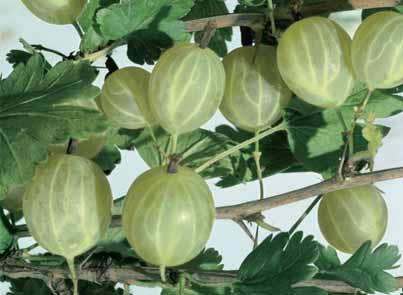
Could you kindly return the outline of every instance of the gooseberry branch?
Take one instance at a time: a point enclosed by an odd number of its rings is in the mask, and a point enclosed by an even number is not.
[[[328,12],[333,12],[356,9],[364,9],[386,7],[393,7],[400,4],[400,0],[324,0],[319,2],[309,3],[304,3],[301,7],[299,13],[304,17],[321,14]],[[203,31],[209,22],[213,22],[217,29],[222,28],[239,26],[244,27],[249,27],[255,29],[263,29],[265,22],[265,15],[261,13],[236,13],[199,19],[184,22],[188,32],[194,32]],[[92,62],[104,57],[116,48],[126,44],[126,39],[121,39],[112,43],[99,51],[85,55],[83,59]],[[289,5],[277,5],[274,14],[274,18],[280,23],[290,24],[290,22],[294,22],[294,13]]]
[[[104,272],[100,272],[98,268],[89,266],[82,269],[77,275],[79,279],[96,283],[111,282],[118,282],[131,285],[154,287],[161,287],[165,288],[174,287],[175,282],[164,283],[160,281],[159,273],[159,269],[154,267],[138,267],[130,265],[123,265],[111,264]],[[53,281],[68,279],[70,275],[67,267],[61,266],[42,266],[31,264],[23,260],[10,256],[3,259],[0,265],[0,271],[7,276],[14,279],[23,278],[30,278],[39,279],[44,281],[51,285]],[[197,270],[186,274],[186,278],[201,285],[208,286],[229,286],[237,282],[237,271],[201,271]],[[329,292],[349,294],[357,294],[360,290],[345,283],[340,281],[312,279],[295,284],[293,287],[317,287]],[[400,288],[403,287],[403,277],[396,277],[397,283]],[[177,269],[176,272],[183,274],[186,270]]]

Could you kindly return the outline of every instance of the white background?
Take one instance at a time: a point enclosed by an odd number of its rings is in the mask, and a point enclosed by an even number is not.
[[[1,0],[0,5],[0,73],[5,77],[10,73],[11,67],[4,59],[11,48],[21,48],[18,39],[22,37],[31,44],[39,44],[60,50],[67,54],[78,48],[79,39],[72,26],[54,26],[45,23],[32,16],[18,0]],[[241,230],[232,222],[218,220],[216,224],[208,246],[217,249],[223,256],[223,261],[226,269],[237,269],[242,261],[251,250],[252,246],[251,242]],[[402,192],[403,184],[401,179],[387,182],[379,183],[379,187],[384,191],[390,214],[389,225],[384,240],[389,243],[398,245],[403,250],[403,236],[401,227],[403,207]],[[393,127],[376,159],[376,169],[383,169],[392,167],[403,166],[403,114],[382,121],[387,125]],[[130,185],[138,175],[147,169],[143,161],[135,152],[122,152],[123,158],[122,164],[116,169],[110,177],[114,195],[119,196],[124,195]],[[303,174],[285,174],[267,178],[264,183],[267,196],[273,195],[322,181],[319,175],[309,173]],[[209,181],[215,197],[217,206],[233,204],[255,199],[258,195],[258,184],[255,182],[222,190],[214,187],[214,181]],[[291,226],[309,204],[311,199],[266,212],[268,222],[285,230]],[[356,11],[339,14],[331,16],[352,34],[358,25],[360,18],[360,13]],[[316,210],[304,220],[301,228],[307,234],[312,234],[321,242],[326,244],[321,235],[316,220]],[[119,67],[129,65],[129,61],[125,58],[125,50],[117,50],[115,56]],[[159,294],[159,290],[151,289],[133,288],[134,294],[144,295]],[[225,121],[218,113],[205,127],[211,129]],[[235,29],[233,41],[230,45],[231,49],[240,46],[239,29]],[[6,283],[0,286],[0,294],[6,294],[8,287]],[[226,1],[230,9],[234,8],[236,0]],[[393,271],[395,275],[403,275],[403,267]]]

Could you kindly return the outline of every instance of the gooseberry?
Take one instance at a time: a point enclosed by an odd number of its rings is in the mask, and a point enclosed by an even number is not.
[[[379,190],[372,184],[353,188],[340,190],[326,194],[321,201],[318,212],[318,220],[321,231],[326,240],[333,246],[339,250],[348,253],[353,253],[365,242],[370,240],[373,247],[377,245],[383,237],[386,231],[388,216],[388,212],[386,204]]]
[[[256,47],[242,47],[236,49],[223,58],[223,62],[226,73],[226,84],[224,98],[220,106],[220,110],[225,117],[236,126],[247,131],[254,132],[269,127],[280,119],[282,110],[288,103],[291,98],[292,94],[283,81],[278,70],[276,58],[276,49],[271,46],[261,45]]]
[[[285,82],[292,91],[303,100],[315,106],[326,108],[336,108],[343,104],[352,91],[355,83],[351,62],[350,52],[351,40],[347,33],[336,23],[324,17],[309,17],[295,23],[288,28],[283,35],[279,43],[277,54],[279,70]]]
[[[203,49],[196,44],[184,43],[172,47],[163,54],[152,72],[149,85],[149,92],[151,108],[161,126],[167,131],[173,135],[177,135],[195,130],[208,121],[215,113],[222,100],[225,87],[225,70],[219,58],[213,51],[208,48]]]

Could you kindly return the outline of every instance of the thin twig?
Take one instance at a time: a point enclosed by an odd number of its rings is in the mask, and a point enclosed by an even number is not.
[[[217,28],[217,27],[214,21],[213,20],[208,22],[203,32],[203,35],[200,42],[200,48],[204,49],[207,48],[211,40],[214,36],[216,32]]]
[[[69,57],[66,55],[56,50],[49,48],[46,47],[39,44],[32,44],[31,46],[35,49],[40,51],[44,51],[52,53],[61,57],[65,60],[67,60]]]
[[[74,22],[72,23],[74,24],[72,24],[75,29],[77,32],[81,40],[84,36],[84,34],[78,22],[76,21]]]
[[[319,195],[318,197],[314,199],[314,200],[304,212],[301,216],[290,229],[289,232],[290,236],[293,233],[314,208],[319,202],[322,199],[323,195]]]
[[[240,226],[240,227],[247,235],[252,241],[253,243],[254,241],[254,237],[250,230],[244,222],[243,220],[239,219],[234,219],[232,220]]]
[[[286,125],[283,123],[277,126],[260,133],[256,136],[241,143],[225,151],[211,159],[197,168],[195,170],[196,174],[201,172],[215,163],[225,158],[235,152],[239,151],[239,150],[248,146],[253,143],[262,139],[276,132],[282,131],[286,130]]]

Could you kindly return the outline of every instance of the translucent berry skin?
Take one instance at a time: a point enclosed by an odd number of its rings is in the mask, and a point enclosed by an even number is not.
[[[285,82],[292,91],[303,100],[315,106],[326,108],[336,108],[343,104],[352,91],[355,83],[350,54],[351,40],[347,33],[338,25],[329,19],[322,17],[311,17],[299,21],[290,26],[283,35],[278,46],[277,57],[279,70]]]
[[[374,248],[382,239],[386,230],[388,219],[388,212],[386,204],[382,196],[376,187],[372,185],[366,185],[360,187],[345,189],[326,194],[321,201],[318,212],[318,220],[321,231],[326,240],[334,247],[343,252],[348,253],[353,253],[366,241],[371,240]]]
[[[101,108],[107,116],[117,127],[131,129],[140,129],[155,124],[155,120],[150,110],[148,92],[148,86],[150,75],[151,74],[142,68],[134,67],[127,67],[118,70],[111,74],[106,80],[103,86],[100,100],[101,102]]]
[[[149,87],[149,93],[152,110],[161,126],[171,134],[176,135],[192,131],[200,127],[210,119],[216,112],[223,98],[225,86],[225,70],[218,56],[210,49],[201,49],[197,44],[184,43],[175,46],[165,52],[161,57],[154,69],[151,76]]]
[[[106,232],[109,226],[111,219],[112,195],[107,178],[96,164],[89,160],[78,156],[68,155],[55,155],[50,157],[46,163],[39,164],[34,177],[27,187],[23,199],[23,213],[30,233],[41,246],[53,254],[60,255],[70,260],[93,247]]]
[[[177,266],[186,263],[198,255],[204,248],[210,236],[215,217],[215,211],[213,197],[204,179],[189,168],[179,167],[177,173],[166,173],[166,167],[157,167],[146,172],[137,178],[130,188],[125,200],[122,217],[124,233],[134,250],[142,259],[151,264],[163,267]]]
[[[242,47],[236,49],[223,58],[223,62],[226,73],[226,84],[224,98],[220,106],[220,110],[225,117],[232,123],[239,128],[247,131],[254,132],[269,127],[281,118],[281,111],[288,103],[292,96],[292,94],[282,79],[277,67],[276,54],[276,49],[271,46],[261,45],[258,47]]]
[[[79,140],[77,143],[76,149],[74,153],[76,155],[91,159],[97,156],[97,155],[102,149],[106,143],[107,139],[106,135],[103,133],[99,134],[90,134],[87,138]],[[84,100],[76,100],[68,103],[64,103],[64,105],[69,105],[87,108],[100,111],[100,110],[95,100],[89,99]],[[48,146],[49,152],[56,154],[65,154],[67,150],[68,146],[68,142],[64,144],[53,144]]]
[[[351,54],[353,67],[358,79],[365,83],[371,89],[388,89],[403,84],[403,45],[401,36],[403,35],[403,16],[397,12],[388,11],[374,14],[365,19],[356,32],[352,44]]]
[[[53,24],[61,25],[72,24],[78,18],[87,2],[87,0],[21,0],[26,7],[30,10],[32,14],[44,21]]]

